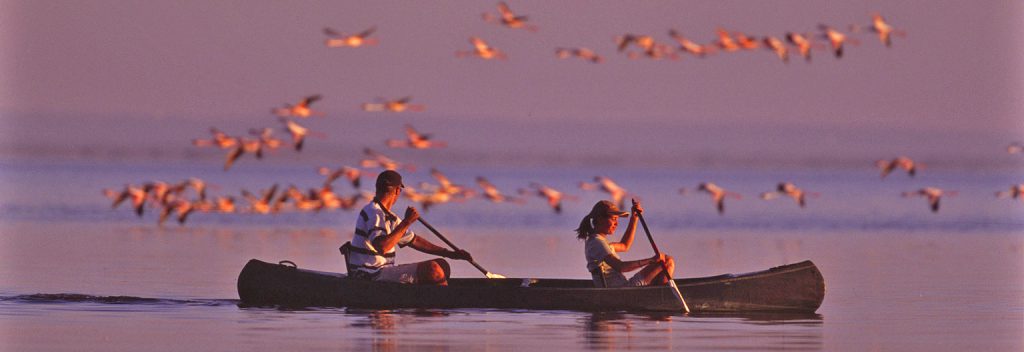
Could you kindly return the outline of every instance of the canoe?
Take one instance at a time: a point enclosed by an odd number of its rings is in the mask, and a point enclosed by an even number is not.
[[[682,311],[682,305],[668,286],[625,288],[594,288],[591,280],[511,278],[503,279],[469,278],[451,278],[448,286],[423,286],[349,279],[343,274],[310,270],[284,264],[274,264],[252,259],[242,268],[237,285],[242,306],[316,307],[345,307],[383,309],[402,308],[476,308],[597,311]],[[823,275],[811,261],[806,261],[757,272],[675,280],[692,313],[792,312],[797,313],[814,313],[823,302],[825,290]]]

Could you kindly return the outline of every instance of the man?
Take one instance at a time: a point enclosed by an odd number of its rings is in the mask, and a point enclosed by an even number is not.
[[[378,175],[376,182],[376,191],[374,199],[362,209],[356,220],[355,233],[352,241],[342,246],[342,252],[346,254],[349,276],[357,279],[415,284],[425,284],[446,285],[450,272],[450,265],[444,259],[436,259],[415,263],[396,265],[395,260],[396,247],[408,246],[425,253],[459,260],[472,260],[471,255],[463,250],[453,251],[440,247],[413,233],[409,228],[420,216],[414,207],[407,207],[404,220],[397,217],[390,209],[398,199],[404,187],[401,175],[393,170],[386,170]]]

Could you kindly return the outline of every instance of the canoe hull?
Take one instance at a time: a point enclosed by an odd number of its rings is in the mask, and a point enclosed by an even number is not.
[[[632,288],[593,288],[590,280],[540,279],[451,279],[448,286],[420,286],[352,280],[341,274],[315,271],[268,263],[253,259],[246,264],[237,280],[241,304],[253,306],[394,308],[477,308],[606,311],[682,311],[682,306],[668,286]],[[753,273],[675,280],[692,312],[813,312],[821,305],[825,290],[823,277],[812,262],[807,261]]]

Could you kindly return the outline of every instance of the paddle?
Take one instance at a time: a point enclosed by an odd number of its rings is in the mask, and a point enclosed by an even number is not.
[[[459,251],[460,249],[450,241],[437,230],[421,217],[418,220],[439,238],[455,251]],[[488,278],[493,279],[503,279],[507,277],[489,272],[473,260],[469,260],[470,265],[471,264]]]
[[[691,313],[686,302],[673,279],[668,272],[668,268],[666,263],[662,263],[664,273],[668,279],[669,286],[671,286],[675,295],[679,300],[681,302],[686,313]],[[660,256],[660,252],[654,241],[650,231],[642,214],[638,213],[636,215],[640,221],[654,251],[656,256]],[[635,207],[636,201],[634,198],[632,202]]]

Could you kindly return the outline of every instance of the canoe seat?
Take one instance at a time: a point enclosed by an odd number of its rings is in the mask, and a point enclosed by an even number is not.
[[[352,274],[351,270],[351,266],[349,264],[348,256],[350,252],[351,247],[351,242],[349,241],[344,243],[344,244],[338,248],[343,258],[346,269],[346,274],[351,275]]]

